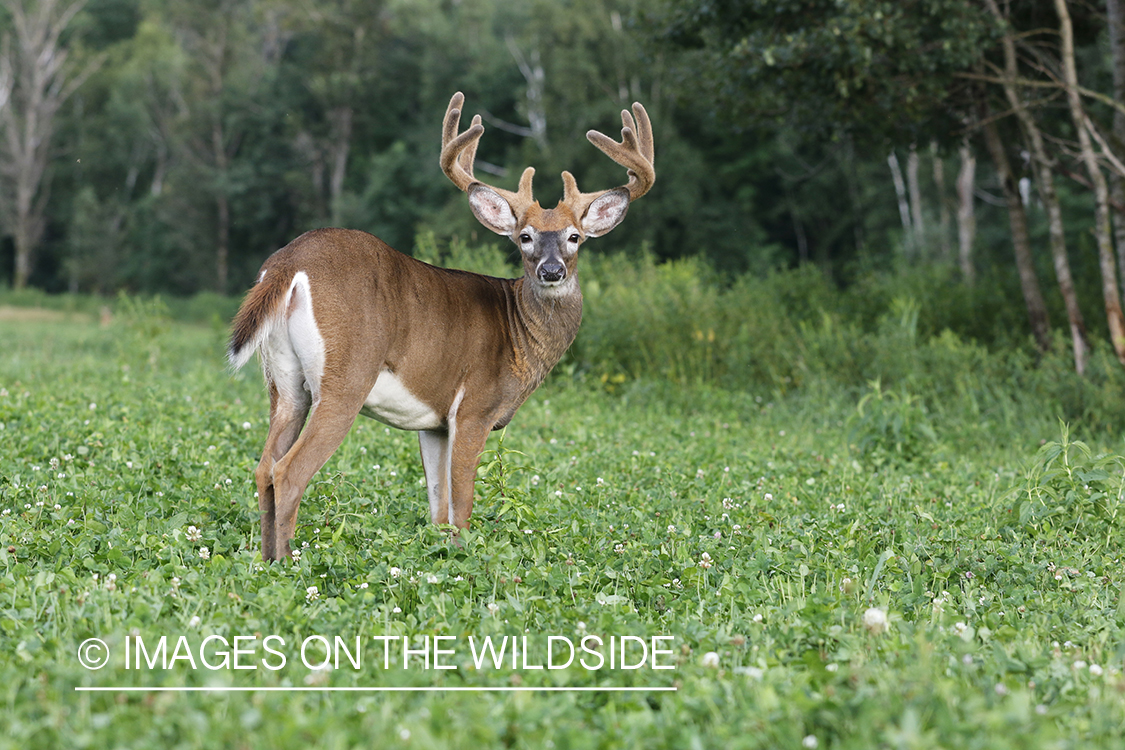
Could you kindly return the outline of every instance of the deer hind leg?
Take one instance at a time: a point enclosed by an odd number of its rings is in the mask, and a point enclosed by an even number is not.
[[[294,537],[298,510],[301,498],[311,478],[323,466],[344,440],[362,405],[366,390],[333,396],[322,392],[321,397],[313,406],[304,429],[288,452],[274,464],[273,477],[275,509],[274,524],[274,559],[291,555],[289,543]]]
[[[306,420],[310,405],[310,398],[303,388],[287,389],[284,394],[272,380],[269,384],[270,406],[269,429],[262,456],[255,473],[258,495],[258,503],[261,516],[261,553],[264,560],[278,559],[275,548],[275,528],[276,524],[274,474],[274,464],[288,452],[295,442]]]

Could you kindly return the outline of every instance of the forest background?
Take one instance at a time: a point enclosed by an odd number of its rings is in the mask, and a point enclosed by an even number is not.
[[[313,3],[300,0],[3,0],[0,18],[0,277],[14,301],[29,288],[55,293],[195,295],[200,307],[227,315],[265,257],[304,230],[329,224],[368,230],[405,252],[500,273],[517,271],[507,243],[480,230],[436,163],[442,114],[452,91],[465,90],[468,110],[483,114],[487,131],[477,165],[497,185],[512,186],[526,164],[538,169],[537,196],[549,206],[562,189],[549,178],[568,168],[586,184],[618,185],[621,171],[584,140],[588,127],[614,133],[617,111],[635,99],[646,104],[656,128],[658,184],[611,239],[586,249],[587,258],[618,250],[622,259],[595,261],[589,277],[618,281],[635,274],[687,274],[691,292],[709,304],[730,303],[711,326],[696,305],[685,334],[721,350],[746,332],[753,283],[774,279],[765,292],[786,298],[787,326],[821,325],[825,315],[863,332],[890,314],[933,336],[945,331],[972,345],[1038,355],[1066,353],[1079,374],[1100,345],[1125,363],[1125,330],[1119,278],[1125,270],[1125,44],[1119,2],[915,0],[904,2],[633,0],[337,0]],[[756,351],[758,374],[781,387],[801,376],[788,351],[776,367]],[[628,342],[609,342],[595,358],[609,377],[644,363],[611,353]],[[710,380],[747,367],[719,352],[697,366]]]

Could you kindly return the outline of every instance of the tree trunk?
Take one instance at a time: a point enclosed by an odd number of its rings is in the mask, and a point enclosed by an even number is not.
[[[1086,124],[1086,117],[1077,88],[1077,77],[1074,53],[1072,25],[1066,0],[1054,0],[1060,23],[1061,58],[1068,102],[1078,136],[1082,159],[1089,174],[1094,191],[1096,208],[1094,230],[1099,253],[1099,263],[1102,275],[1103,294],[1112,345],[1119,360],[1125,365],[1125,316],[1122,311],[1112,243],[1108,185],[1097,160]]]
[[[332,126],[332,139],[330,144],[331,162],[331,172],[329,188],[329,205],[334,224],[339,225],[340,198],[343,190],[349,153],[354,110],[350,107],[344,106],[335,109],[329,114]]]
[[[100,64],[101,58],[95,57],[76,73],[65,65],[68,53],[63,40],[66,31],[87,0],[3,0],[1,4],[6,12],[11,38],[6,35],[0,53],[0,120],[5,137],[0,146],[0,189],[0,216],[13,237],[15,256],[13,286],[18,289],[26,286],[34,268],[34,254],[45,229],[45,213],[50,184],[49,159],[57,114],[62,105]]]
[[[227,182],[229,165],[220,113],[215,113],[212,130],[212,142],[214,150],[214,162],[219,179],[215,189],[215,196],[217,216],[216,231],[216,291],[226,295],[229,266],[230,213]]]
[[[913,232],[905,181],[897,156],[892,148],[887,160],[890,168],[898,202],[900,218],[904,231],[904,240],[903,244],[908,258],[913,256]]]
[[[1062,212],[1054,182],[1055,161],[1046,149],[1042,135],[1034,118],[1022,100],[1014,82],[1018,77],[1018,66],[1014,39],[1009,31],[1002,40],[1004,50],[1006,79],[1004,86],[1006,97],[1021,126],[1031,151],[1034,176],[1048,217],[1050,247],[1059,288],[1065,304],[1070,328],[1076,373],[1084,374],[1089,347],[1086,329],[1075,291],[1067,253]],[[999,21],[1005,21],[995,0],[986,0],[990,10]]]
[[[1000,180],[1007,205],[1017,268],[1033,334],[1039,348],[1044,352],[1050,348],[1049,319],[1035,273],[1031,250],[1025,209],[1002,142],[995,124],[986,109],[983,128],[986,143]]]
[[[972,254],[976,231],[974,197],[976,158],[966,140],[959,150],[961,164],[957,180],[958,204],[957,218],[958,222],[959,260],[960,269],[967,284],[972,285],[975,280],[975,271],[973,263]]]
[[[943,159],[938,151],[936,143],[931,143],[931,152],[934,183],[938,198],[939,216],[939,233],[938,242],[942,260],[947,263],[951,258],[951,247],[949,238],[950,222],[949,204],[946,198],[944,167]]]
[[[1125,101],[1125,11],[1120,0],[1107,0],[1106,5],[1108,20],[1114,99],[1119,102]],[[1113,212],[1118,267],[1120,272],[1120,277],[1125,285],[1125,216],[1117,212]],[[1125,112],[1115,108],[1113,118],[1111,143],[1116,151],[1125,148]],[[1111,171],[1111,201],[1118,206],[1125,205],[1125,178],[1115,171]]]
[[[923,211],[919,178],[919,158],[915,146],[911,145],[907,161],[907,184],[909,192],[915,251],[920,254],[924,247],[924,230]]]

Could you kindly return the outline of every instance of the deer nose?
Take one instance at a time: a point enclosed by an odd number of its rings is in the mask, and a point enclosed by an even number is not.
[[[541,281],[546,282],[557,282],[563,279],[567,273],[565,267],[562,263],[554,262],[545,262],[538,268],[538,276]]]

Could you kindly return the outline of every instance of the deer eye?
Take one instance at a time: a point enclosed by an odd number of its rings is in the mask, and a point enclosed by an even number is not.
[[[572,234],[569,238],[569,242],[577,244],[580,240],[580,238],[578,234]]]
[[[519,237],[520,243],[529,243],[533,240],[530,235],[526,233],[522,233]]]

